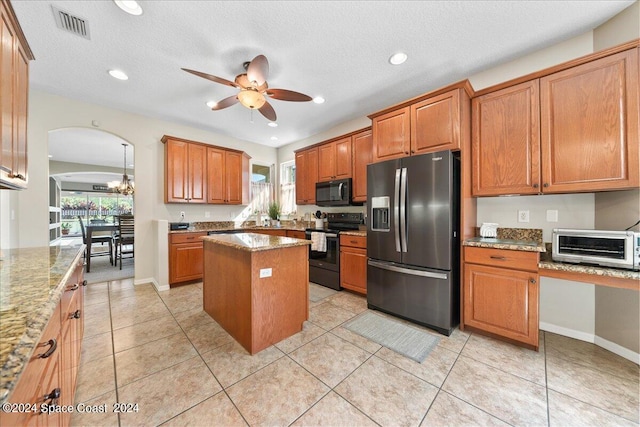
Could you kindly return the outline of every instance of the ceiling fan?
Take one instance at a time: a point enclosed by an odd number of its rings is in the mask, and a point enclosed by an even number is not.
[[[182,70],[203,78],[225,85],[240,89],[238,94],[223,99],[211,108],[214,110],[220,110],[231,106],[239,102],[244,106],[250,109],[257,109],[263,116],[272,121],[276,121],[277,117],[273,108],[267,101],[266,97],[285,101],[304,102],[313,100],[310,96],[294,91],[283,89],[275,89],[269,88],[267,81],[269,70],[269,64],[267,58],[263,55],[258,55],[252,61],[243,63],[246,73],[238,74],[233,81],[190,69],[182,68]]]

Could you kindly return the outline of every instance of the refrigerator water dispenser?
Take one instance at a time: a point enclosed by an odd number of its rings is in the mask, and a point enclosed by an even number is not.
[[[390,205],[390,198],[387,196],[383,196],[379,197],[371,197],[371,231],[390,231],[390,211],[389,213]]]

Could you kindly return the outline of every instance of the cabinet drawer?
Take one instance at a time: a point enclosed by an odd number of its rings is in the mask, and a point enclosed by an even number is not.
[[[534,271],[538,271],[539,253],[534,252],[487,248],[469,247],[464,247],[464,259],[465,263],[470,263],[521,270]]]
[[[208,234],[205,232],[194,232],[192,233],[176,233],[170,234],[170,244],[189,243],[201,242],[203,241],[199,238]]]
[[[340,246],[354,247],[359,248],[366,249],[366,236],[341,235],[340,236]]]

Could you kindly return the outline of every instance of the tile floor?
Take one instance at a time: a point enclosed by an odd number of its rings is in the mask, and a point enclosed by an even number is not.
[[[133,286],[131,279],[91,285],[86,288],[85,333],[75,401],[95,405],[107,403],[107,414],[73,414],[72,425],[164,425],[367,426],[516,425],[563,426],[606,425],[637,426],[639,421],[639,366],[596,346],[549,333],[541,333],[539,353],[480,336],[457,331],[441,340],[422,365],[354,334],[340,325],[368,308],[363,297],[310,284],[310,318],[302,332],[251,357],[202,310],[202,284],[189,285],[158,293],[152,285]],[[138,413],[115,414],[110,411],[113,402],[138,403]]]

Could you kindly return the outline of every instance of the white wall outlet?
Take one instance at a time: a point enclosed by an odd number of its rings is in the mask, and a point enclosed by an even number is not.
[[[180,213],[180,219],[181,221],[185,219],[185,213],[186,212],[182,211]]]
[[[264,269],[260,269],[259,277],[262,278],[271,277],[272,275],[272,268],[262,268]]]
[[[204,217],[206,218],[210,218],[210,213],[209,211],[205,211],[204,213]]]
[[[546,218],[547,222],[558,222],[558,210],[546,210]]]
[[[518,222],[523,223],[527,223],[530,221],[529,216],[529,210],[518,210]]]

